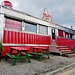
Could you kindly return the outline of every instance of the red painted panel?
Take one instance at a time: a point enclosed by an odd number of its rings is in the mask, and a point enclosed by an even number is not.
[[[44,43],[44,36],[42,36],[42,46]]]
[[[13,32],[13,42],[15,45],[15,32]]]
[[[46,36],[44,36],[44,43],[46,46]]]
[[[42,34],[40,37],[40,44],[42,44]]]
[[[24,33],[21,33],[21,44],[23,44],[24,37]]]
[[[24,33],[24,45],[26,42],[26,37],[25,39],[26,34],[25,36],[26,33]]]
[[[3,43],[6,43],[7,41],[7,32],[8,31],[4,30],[3,41]]]
[[[38,35],[36,35],[36,44],[38,44]]]
[[[37,44],[37,35],[35,35],[35,44]]]
[[[47,46],[49,43],[49,36],[47,36]]]
[[[25,32],[24,37],[25,37],[24,42],[26,44],[28,44],[28,34],[26,33]]]
[[[48,39],[46,35],[46,46],[48,43]]]
[[[12,32],[8,31],[8,37],[7,35],[8,40],[7,38],[7,43],[8,43],[12,42],[10,41],[11,37],[11,33]]]
[[[43,36],[43,40],[44,38],[43,43],[45,46],[45,36]]]
[[[18,44],[20,44],[21,36],[19,31],[18,34]]]
[[[11,31],[11,42],[13,45],[14,41],[14,33],[15,32]]]
[[[48,35],[48,46],[50,41],[50,40]]]
[[[36,41],[35,37],[36,38],[34,34],[33,33],[34,39],[34,44],[36,44],[35,41]]]
[[[21,22],[14,20],[9,19],[5,19],[5,26],[6,28],[10,28],[20,30],[22,30],[22,26]]]
[[[47,46],[47,36],[45,36],[45,43]]]
[[[58,29],[58,33],[59,37],[63,37],[63,31],[59,30]]]
[[[33,35],[32,33],[32,44],[34,44],[33,39],[34,41]]]
[[[29,44],[29,34],[27,32],[27,44]]]
[[[38,44],[40,44],[40,35],[38,35]]]
[[[37,44],[39,44],[39,35],[37,35]]]
[[[39,44],[41,44],[41,35],[39,35]]]
[[[29,44],[32,44],[32,34],[29,34]]]
[[[18,34],[19,33],[15,32],[15,44],[19,43],[18,42]]]
[[[57,38],[57,45],[70,46],[75,46],[75,40],[72,40],[64,38]]]
[[[44,36],[42,36],[42,46],[44,43]]]
[[[69,43],[73,46],[75,46],[75,40],[70,40],[71,43]]]

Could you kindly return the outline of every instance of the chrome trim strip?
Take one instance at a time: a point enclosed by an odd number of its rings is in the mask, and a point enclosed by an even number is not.
[[[38,35],[47,36],[51,36],[49,35],[48,35],[37,33],[30,32],[26,31],[22,31],[14,29],[4,28],[4,30],[6,30],[18,32],[26,33]]]
[[[4,46],[51,46],[49,45],[43,45],[31,44],[5,44],[3,43]]]

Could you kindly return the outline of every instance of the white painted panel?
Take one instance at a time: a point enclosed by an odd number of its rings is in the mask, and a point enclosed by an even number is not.
[[[75,36],[74,34],[74,38],[75,40]]]
[[[58,29],[55,29],[55,35],[58,36]]]
[[[65,32],[63,30],[63,35],[65,38]]]
[[[5,26],[4,19],[4,15],[2,13],[0,16],[0,42],[3,42],[3,29]]]
[[[51,35],[51,27],[48,27],[48,35]]]
[[[24,14],[22,14],[18,12],[12,11],[13,10],[4,9],[4,13],[7,15],[11,16],[12,17],[23,19],[25,19],[25,20],[37,23],[49,26],[49,22],[44,21],[40,19],[38,19],[34,17],[29,16]]]

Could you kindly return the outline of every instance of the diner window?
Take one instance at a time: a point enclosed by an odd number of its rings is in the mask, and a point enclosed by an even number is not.
[[[6,18],[5,21],[5,28],[7,28],[19,30],[21,31],[22,29],[22,22],[17,20],[12,19],[8,18],[10,19]]]
[[[24,29],[25,31],[36,32],[37,26],[37,25],[30,23],[25,23],[25,28]]]
[[[46,26],[39,25],[39,33],[44,34],[48,34],[48,27]]]
[[[69,38],[69,33],[66,33],[65,31],[65,37],[68,38]]]
[[[63,31],[62,30],[58,30],[59,37],[63,37]]]

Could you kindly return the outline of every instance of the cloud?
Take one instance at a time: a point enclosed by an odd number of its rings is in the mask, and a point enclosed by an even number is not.
[[[27,13],[34,16],[41,18],[43,17],[42,13],[44,12],[44,8],[47,8],[49,12],[52,17],[52,22],[60,25],[64,25],[68,27],[72,25],[74,28],[75,30],[75,20],[74,22],[75,18],[75,0],[8,0],[11,1],[13,4],[13,8]],[[3,0],[0,0],[1,3]]]

